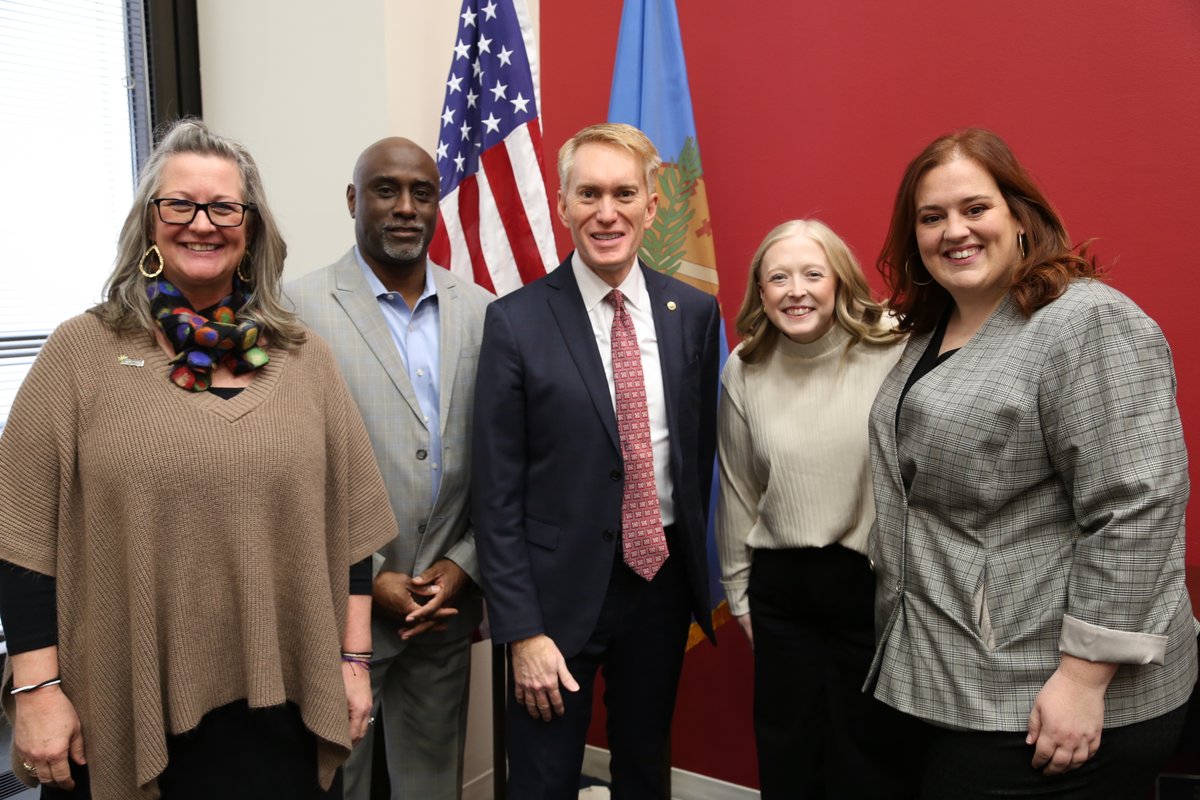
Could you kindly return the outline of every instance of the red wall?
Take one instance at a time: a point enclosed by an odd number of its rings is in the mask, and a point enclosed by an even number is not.
[[[1110,280],[1158,321],[1174,349],[1185,432],[1193,453],[1200,454],[1200,347],[1194,320],[1200,258],[1189,251],[1200,226],[1200,4],[1192,0],[1015,0],[1003,4],[931,0],[919,4],[861,0],[820,3],[796,0],[732,4],[710,0],[679,0],[678,5],[714,230],[723,308],[728,321],[738,309],[750,256],[767,230],[790,217],[819,216],[854,247],[877,289],[883,287],[873,269],[898,181],[906,162],[938,134],[970,124],[992,128],[1005,138],[1056,203],[1076,241],[1097,236],[1094,252],[1111,267]],[[703,644],[688,654],[675,724],[674,766],[756,787],[750,714],[751,657],[739,632],[726,625],[718,649]],[[575,130],[606,117],[621,3],[543,2],[541,6],[542,95],[547,167],[551,168],[558,148]],[[1200,564],[1200,519],[1192,503],[1188,564]],[[569,250],[569,238],[560,231],[560,250]]]

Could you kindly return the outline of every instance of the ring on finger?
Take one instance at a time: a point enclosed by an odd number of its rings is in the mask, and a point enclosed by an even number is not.
[[[31,777],[36,778],[38,777],[38,773],[37,768],[26,761],[22,761],[22,767],[29,773]]]

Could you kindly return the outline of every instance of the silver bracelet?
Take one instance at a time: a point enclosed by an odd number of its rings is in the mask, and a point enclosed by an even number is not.
[[[44,688],[61,684],[61,677],[56,677],[37,684],[20,687],[16,687],[10,690],[10,695],[15,695],[35,691]]]

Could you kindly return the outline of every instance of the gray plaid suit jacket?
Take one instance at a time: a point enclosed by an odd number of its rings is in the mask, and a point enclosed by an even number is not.
[[[413,388],[382,313],[358,265],[352,248],[337,262],[288,284],[285,292],[303,322],[329,343],[366,424],[399,528],[398,537],[378,553],[383,557],[380,568],[416,575],[444,556],[454,561],[479,585],[479,573],[469,515],[470,444],[475,380],[485,310],[493,295],[439,267],[433,267],[439,310],[442,475],[438,496],[431,506],[432,482],[428,461],[416,455],[429,447],[429,436]],[[456,601],[460,613],[450,619],[447,631],[422,633],[422,642],[447,641],[469,635],[479,624],[483,607],[477,590]],[[387,658],[400,648],[395,624],[378,620],[372,631],[376,658]]]
[[[1190,487],[1170,350],[1158,327],[1124,295],[1096,281],[1077,281],[1058,299],[1026,319],[1009,297],[963,348],[912,386],[897,416],[899,395],[933,334],[915,336],[876,398],[870,425],[877,516],[869,551],[877,573],[876,617],[880,640],[868,682],[879,698],[900,710],[937,723],[979,730],[1023,730],[1037,693],[1058,665],[1060,652],[1121,665],[1106,695],[1106,726],[1122,725],[1158,716],[1185,703],[1196,680],[1196,631],[1184,578],[1184,514]]]

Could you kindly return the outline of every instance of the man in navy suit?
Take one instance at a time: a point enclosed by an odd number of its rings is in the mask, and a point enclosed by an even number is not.
[[[600,124],[579,131],[559,152],[558,216],[571,233],[576,250],[552,273],[492,303],[486,314],[477,380],[473,438],[472,515],[493,640],[509,644],[511,691],[507,714],[510,798],[576,798],[596,672],[603,668],[614,798],[666,798],[670,725],[691,616],[712,636],[704,535],[714,453],[720,317],[714,297],[641,265],[636,254],[657,210],[656,173],[662,162],[649,138],[628,124]]]

